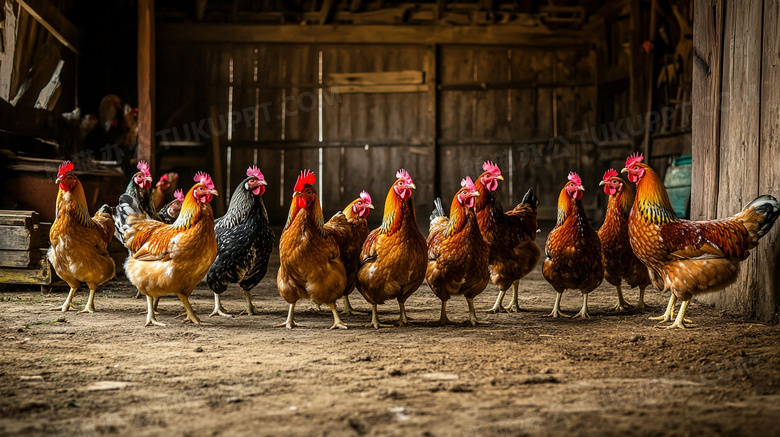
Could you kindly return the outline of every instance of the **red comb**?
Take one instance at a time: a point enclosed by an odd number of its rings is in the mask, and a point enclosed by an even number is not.
[[[573,172],[570,172],[568,176],[568,180],[573,182],[576,186],[581,186],[582,182],[580,177],[577,173]]]
[[[184,194],[182,190],[183,189],[177,189],[174,194],[174,198],[180,202],[184,203]]]
[[[487,162],[484,162],[482,167],[484,171],[488,172],[494,177],[502,176],[501,175],[501,171],[497,165],[490,161],[485,161]]]
[[[461,186],[468,189],[468,190],[473,191],[476,189],[474,184],[470,176],[466,176],[461,182]],[[488,171],[490,170],[485,170]]]
[[[403,179],[406,184],[413,184],[413,180],[409,174],[405,169],[402,168],[397,171],[396,176],[399,179]]]
[[[311,170],[307,169],[302,171],[297,180],[294,188],[294,192],[302,192],[306,184],[313,186],[316,182],[316,176]]]
[[[214,190],[215,186],[211,178],[207,173],[203,172],[198,172],[194,178],[194,181],[200,183],[204,184],[209,190]]]
[[[625,167],[628,168],[637,163],[641,163],[644,159],[642,154],[638,152],[636,152],[627,158]]]
[[[151,177],[151,174],[149,170],[149,166],[147,162],[142,160],[138,162],[137,166],[138,170],[142,172],[143,173],[145,177]]]
[[[160,178],[160,181],[168,181],[169,179],[169,178],[167,174],[163,174]]]
[[[369,194],[369,193],[364,190],[365,191],[361,191],[360,196],[361,199],[363,200],[364,204],[372,204],[372,200]]]
[[[248,167],[246,174],[247,176],[254,177],[260,180],[264,180],[264,176],[260,170],[254,165],[250,167]]]
[[[73,170],[75,166],[74,165],[71,161],[64,161],[64,162],[60,164],[58,173],[57,178],[59,179],[64,178],[67,174],[68,173]]]
[[[607,181],[610,179],[609,178],[618,176],[618,172],[614,169],[611,168],[605,172],[603,176],[603,181]]]

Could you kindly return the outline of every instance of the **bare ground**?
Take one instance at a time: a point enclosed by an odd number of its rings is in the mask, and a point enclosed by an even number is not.
[[[614,314],[608,310],[616,296],[608,283],[590,294],[591,319],[547,319],[555,295],[538,270],[521,283],[521,304],[528,312],[480,316],[480,327],[436,326],[440,302],[425,285],[407,303],[412,326],[377,330],[362,327],[371,319],[367,314],[344,318],[351,330],[328,331],[332,321],[330,311],[316,312],[308,301],[299,304],[297,321],[306,326],[291,331],[271,326],[284,320],[286,305],[275,290],[275,268],[271,268],[265,280],[252,293],[263,315],[209,318],[214,296],[204,285],[195,290],[191,302],[205,323],[201,326],[183,325],[174,317],[184,308],[174,296],[162,299],[160,320],[167,327],[144,327],[145,301],[132,299],[135,290],[122,278],[102,286],[94,314],[49,312],[66,297],[62,292],[44,294],[35,289],[4,289],[0,306],[0,435],[437,435],[621,435],[780,435],[780,328],[744,320],[694,303],[688,310],[696,325],[686,330],[658,330],[646,315]],[[233,314],[243,309],[243,294],[233,286],[222,299]],[[568,292],[563,299],[563,311],[574,315],[582,303],[579,293]],[[466,301],[456,297],[449,306],[450,319],[466,320]],[[650,289],[646,299],[660,315],[668,297]],[[490,308],[498,290],[492,285],[476,300],[479,309]],[[397,318],[397,307],[393,302],[383,307],[379,317],[388,322]],[[351,298],[357,309],[369,309],[357,292]],[[628,302],[636,302],[637,290],[626,291]],[[83,289],[75,300],[83,306],[87,298]]]

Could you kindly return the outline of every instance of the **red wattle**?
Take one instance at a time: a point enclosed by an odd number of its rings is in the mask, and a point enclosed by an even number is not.
[[[303,197],[299,197],[298,196],[297,201],[298,208],[303,209],[305,209],[307,205],[307,200]]]
[[[605,185],[607,186],[604,186],[604,192],[608,195],[614,195],[617,191],[618,190],[609,185]]]

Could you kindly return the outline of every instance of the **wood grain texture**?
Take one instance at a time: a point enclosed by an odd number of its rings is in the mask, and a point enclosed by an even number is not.
[[[137,68],[138,80],[138,135],[137,144],[138,159],[147,161],[153,174],[155,170],[155,151],[154,147],[155,137],[155,71],[155,39],[154,0],[139,0],[138,5],[138,64]]]

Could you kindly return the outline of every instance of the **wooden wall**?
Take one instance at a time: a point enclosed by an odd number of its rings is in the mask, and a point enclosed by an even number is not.
[[[777,28],[780,23],[780,0],[751,0],[744,2],[717,0],[695,0],[694,30],[693,157],[692,218],[708,219],[735,214],[747,203],[762,193],[780,196],[780,167],[776,163],[780,148],[780,109],[780,64],[777,59],[780,49]],[[780,248],[777,229],[773,229],[742,265],[739,280],[725,291],[700,297],[700,301],[767,321],[777,318],[777,303],[780,299]]]
[[[208,118],[209,108],[214,104],[223,121],[232,110],[241,113],[243,118],[220,132],[224,163],[230,151],[230,175],[224,174],[230,190],[245,177],[246,166],[257,163],[269,182],[265,198],[270,215],[279,221],[286,217],[291,191],[299,170],[311,167],[322,180],[322,199],[326,215],[334,213],[355,198],[362,189],[367,189],[381,206],[398,168],[406,167],[418,187],[415,196],[419,219],[428,216],[437,183],[444,198],[451,198],[465,175],[477,176],[485,159],[497,160],[508,180],[499,192],[506,206],[517,203],[529,187],[535,187],[541,200],[540,212],[543,219],[554,219],[557,196],[569,171],[578,171],[594,190],[601,170],[595,165],[595,149],[590,142],[583,147],[574,132],[596,124],[595,52],[589,44],[535,48],[527,46],[472,46],[460,44],[324,44],[169,42],[157,43],[157,129],[178,128],[176,139],[169,131],[168,140],[198,140],[185,128]],[[344,83],[346,73],[419,72],[420,83],[376,84],[364,87]],[[435,156],[439,158],[440,176],[436,181]],[[247,121],[247,113],[257,115]],[[165,154],[164,145],[157,152]]]

